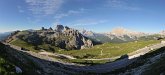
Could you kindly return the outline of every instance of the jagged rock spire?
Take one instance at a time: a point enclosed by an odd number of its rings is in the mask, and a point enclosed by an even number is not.
[[[62,32],[64,28],[64,26],[62,25],[57,25],[55,30],[59,32]]]

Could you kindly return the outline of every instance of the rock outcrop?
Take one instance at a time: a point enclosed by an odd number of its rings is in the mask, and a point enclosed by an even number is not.
[[[59,32],[62,32],[64,28],[63,25],[57,25],[55,30]]]
[[[35,46],[45,44],[49,44],[56,47],[60,47],[60,48],[69,50],[76,49],[81,49],[83,46],[83,50],[85,48],[91,48],[93,45],[92,41],[86,37],[84,37],[81,33],[80,34],[78,30],[71,28],[70,28],[66,26],[65,27],[62,25],[57,25],[57,26],[54,31],[52,28],[47,29],[46,30],[43,26],[41,30],[27,31],[15,32],[13,36],[12,34],[9,38],[10,38],[10,41],[7,42],[9,42],[14,39],[19,39],[23,40],[28,43],[33,44]]]

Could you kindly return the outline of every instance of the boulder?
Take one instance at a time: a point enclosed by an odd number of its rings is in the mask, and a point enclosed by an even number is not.
[[[18,74],[22,73],[22,71],[19,67],[15,66],[16,73]]]

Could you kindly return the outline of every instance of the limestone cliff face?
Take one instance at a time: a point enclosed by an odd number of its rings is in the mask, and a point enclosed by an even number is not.
[[[60,37],[63,36],[61,37],[66,39],[64,40],[65,42],[66,47],[64,48],[69,49],[83,49],[81,48],[85,49],[83,48],[89,48],[93,46],[93,44],[91,40],[85,37],[80,33],[79,32],[78,30],[73,29],[66,26],[64,27],[61,25],[57,25],[56,29],[56,33],[54,34],[56,37]]]
[[[49,44],[53,46],[59,47],[63,49],[71,50],[74,49],[91,48],[93,45],[92,41],[89,39],[85,37],[80,33],[79,32],[78,30],[71,28],[70,28],[66,26],[65,27],[62,25],[57,25],[57,26],[54,31],[52,28],[46,29],[42,27],[42,29],[41,30],[27,31],[23,31],[15,33],[9,37],[10,39],[11,40],[7,42],[9,42],[14,39],[20,39],[25,41],[31,44],[34,44],[35,46],[43,44]]]

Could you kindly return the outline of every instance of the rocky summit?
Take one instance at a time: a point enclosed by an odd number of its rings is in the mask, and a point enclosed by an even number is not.
[[[90,31],[82,30],[81,33],[85,36],[99,42],[104,43],[110,42],[113,43],[123,43],[135,41],[140,40],[145,40],[150,39],[151,41],[151,39],[155,40],[154,39],[161,36],[163,39],[164,37],[163,38],[164,34],[164,31],[161,31],[163,32],[153,34],[141,32],[134,31],[120,27],[112,29],[112,31],[103,33],[98,33]]]
[[[93,42],[89,39],[88,38],[83,36],[78,30],[61,25],[57,25],[55,29],[54,30],[50,27],[51,28],[47,29],[43,27],[39,30],[29,30],[21,31],[17,31],[11,34],[6,41],[7,42],[9,43],[10,42],[17,39],[22,40],[29,44],[33,44],[32,45],[37,47],[38,48],[37,46],[40,45],[45,44],[49,44],[49,45],[63,49],[69,50],[78,49],[91,48],[93,46]]]

